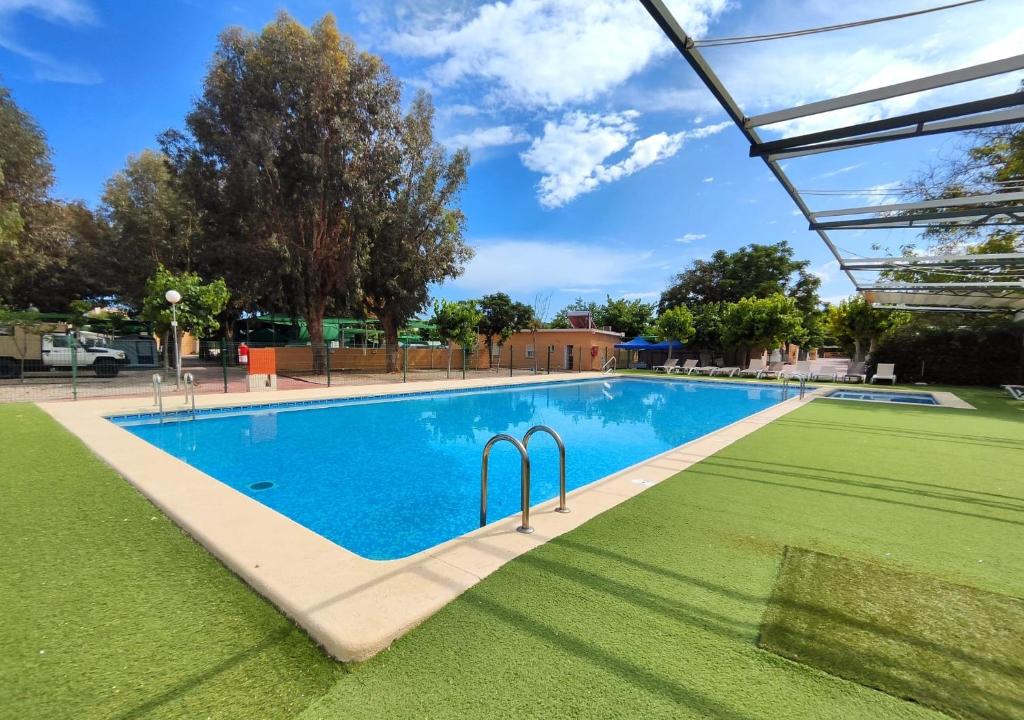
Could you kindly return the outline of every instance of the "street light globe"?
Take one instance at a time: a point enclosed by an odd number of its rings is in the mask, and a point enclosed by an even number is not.
[[[165,298],[170,304],[175,305],[181,300],[182,296],[178,291],[172,289],[165,292]]]

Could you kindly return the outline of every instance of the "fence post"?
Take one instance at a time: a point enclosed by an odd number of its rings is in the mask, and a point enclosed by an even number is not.
[[[513,347],[510,343],[509,350],[509,376],[512,377],[513,375]]]
[[[549,345],[547,349],[547,359],[546,374],[550,375],[551,367],[551,361],[552,347]]]
[[[71,360],[72,382],[73,400],[77,400],[77,356],[78,334],[76,330],[72,330],[70,334],[71,350]]]
[[[450,380],[451,374],[450,376],[451,370],[451,353],[452,347],[450,340],[447,348],[448,358],[446,374],[446,379]]]
[[[325,346],[326,367],[327,381],[327,386],[331,387],[332,380],[332,376],[330,354],[330,346],[328,342]]]
[[[466,379],[467,363],[467,354],[468,352],[466,347],[462,347],[462,376],[464,381]]]
[[[577,365],[577,372],[582,372],[583,358],[583,346],[581,345],[579,349],[579,359]]]
[[[403,383],[407,382],[408,362],[408,347],[407,345],[403,347]]]
[[[227,355],[227,343],[226,338],[221,338],[220,343],[220,353],[222,364],[223,384],[224,392],[228,393],[228,378]]]

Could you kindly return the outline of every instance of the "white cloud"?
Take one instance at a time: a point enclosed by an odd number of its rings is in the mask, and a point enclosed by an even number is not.
[[[712,176],[708,176],[703,179],[704,184],[705,183],[710,183],[714,182],[715,178]]]
[[[686,140],[706,137],[727,127],[731,123],[723,123],[670,134],[661,132],[635,140],[638,128],[635,122],[640,113],[630,110],[619,113],[593,114],[578,112],[566,113],[559,122],[547,121],[542,136],[534,139],[531,146],[520,155],[526,167],[542,174],[538,187],[539,200],[543,206],[550,208],[562,206],[581,194],[592,191],[601,184],[616,181],[676,154]],[[605,160],[628,147],[629,151],[625,158],[606,165]]]
[[[23,11],[31,13],[51,22],[60,22],[73,25],[96,23],[96,16],[91,6],[87,3],[76,0],[0,0],[0,15],[15,14]]]
[[[675,239],[677,243],[678,242],[687,244],[692,242],[706,238],[706,234],[702,233],[686,233],[680,237]]]
[[[621,298],[628,300],[646,300],[659,299],[662,293],[658,290],[651,290],[649,291],[634,291],[622,293]]]
[[[446,87],[474,79],[495,85],[495,96],[505,103],[522,106],[555,107],[568,103],[589,101],[614,88],[644,68],[652,59],[673,53],[670,43],[640,4],[631,0],[510,0],[485,4],[469,14],[436,12],[413,14],[412,26],[391,37],[390,48],[403,55],[433,59],[427,75],[436,83]],[[692,34],[703,35],[710,21],[726,8],[729,0],[672,0],[667,4]]]
[[[467,147],[470,151],[525,142],[531,140],[530,135],[521,129],[506,125],[476,129],[466,132],[457,134],[445,139],[444,144],[452,148]]]
[[[464,275],[450,282],[452,286],[471,292],[491,292],[497,286],[510,292],[527,293],[555,289],[581,293],[617,285],[631,272],[650,270],[656,263],[653,252],[622,251],[604,246],[572,242],[525,240],[497,240],[475,246],[476,254],[468,264]]]
[[[823,179],[833,177],[853,171],[864,166],[864,163],[856,163],[823,173],[814,177],[817,179]]]
[[[839,197],[844,197],[853,200],[861,201],[865,205],[883,205],[897,202],[900,200],[898,190],[905,184],[900,181],[893,181],[891,182],[878,184],[870,187],[863,191],[855,191]]]
[[[811,273],[819,278],[823,284],[830,281],[834,275],[840,268],[839,263],[834,260],[826,262],[819,266],[812,269]]]
[[[96,71],[58,59],[47,53],[35,50],[18,40],[13,34],[10,19],[23,12],[35,15],[48,22],[78,26],[94,24],[97,20],[91,6],[78,0],[0,0],[0,49],[21,57],[31,64],[33,77],[38,80],[78,84],[96,84],[103,80]]]

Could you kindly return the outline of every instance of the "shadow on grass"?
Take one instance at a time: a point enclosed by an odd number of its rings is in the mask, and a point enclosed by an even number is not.
[[[1024,452],[1024,441],[1004,437],[980,436],[957,433],[943,433],[902,427],[898,428],[876,425],[861,425],[850,423],[841,423],[818,420],[804,420],[792,418],[780,418],[773,423],[779,426],[793,427],[793,426],[819,430],[831,430],[890,438],[894,437],[972,446],[987,447]]]
[[[753,720],[752,716],[746,714],[700,692],[690,689],[673,679],[667,678],[584,640],[567,634],[563,631],[523,613],[484,597],[476,596],[467,605],[476,610],[483,612],[513,627],[516,631],[528,634],[545,643],[552,645],[585,661],[601,670],[614,673],[632,685],[699,712],[702,717],[719,718],[726,720]]]
[[[994,522],[1024,526],[1024,522],[1016,520],[921,504],[892,499],[874,497],[869,495],[819,488],[808,487],[801,485],[783,482],[711,472],[704,468],[707,461],[689,470],[702,475],[783,488],[857,499],[886,504],[913,508]],[[818,481],[846,485],[843,481],[830,478],[820,478]],[[750,471],[750,468],[732,468]],[[719,466],[728,470],[728,466]]]
[[[713,456],[704,460],[702,465],[751,472],[830,483],[894,493],[967,504],[981,507],[1014,512],[1024,512],[1024,500],[1013,503],[974,497],[943,491],[897,487],[880,482],[871,482],[856,478],[865,476],[838,470],[824,470],[758,460],[746,460],[735,458]],[[878,476],[876,480],[898,483],[909,482]],[[804,472],[806,470],[816,470],[829,474],[816,474]],[[748,463],[751,467],[734,463]],[[782,468],[777,470],[770,468]]]
[[[957,647],[947,646],[929,641],[847,615],[822,606],[775,599],[771,602],[787,609],[797,610],[855,630],[885,635],[902,643],[984,667],[1010,677],[1024,677],[1024,665],[1007,664],[985,657],[972,655]],[[615,552],[557,537],[549,543],[618,562],[688,585],[713,592],[732,599],[763,606],[769,603],[768,597],[749,594],[637,560]],[[637,594],[651,594],[633,585],[628,585],[554,561],[538,561],[529,553],[519,560],[533,559],[533,564],[565,578],[574,580],[595,589],[605,591],[629,602],[646,607],[649,600],[636,602]],[[694,605],[672,601],[677,604],[685,604],[690,611],[727,620],[735,625],[749,627],[749,624],[740,623]],[[725,637],[748,642],[749,636],[732,632],[721,633]],[[704,625],[697,625],[711,630],[715,629]]]
[[[229,671],[256,656],[280,644],[292,633],[298,631],[293,628],[281,628],[257,643],[226,658],[219,663],[196,674],[173,687],[120,715],[118,720],[132,720],[145,717],[164,704],[175,701],[225,672]]]

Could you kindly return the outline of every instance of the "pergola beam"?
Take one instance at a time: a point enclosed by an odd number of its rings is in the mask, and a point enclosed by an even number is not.
[[[812,220],[808,227],[813,230],[889,228],[909,228],[943,224],[956,225],[1001,226],[1024,225],[1024,205],[1008,205],[947,212],[928,212],[834,221],[820,222]],[[1004,217],[1007,219],[996,222],[987,222],[995,217]]]
[[[892,98],[1024,69],[1024,54],[1011,57],[883,87],[839,97],[810,103],[804,105],[754,116],[745,120],[744,127],[754,128]]]
[[[996,289],[1002,294],[1009,290],[1019,290],[1024,292],[1024,281],[993,281],[991,282],[933,282],[894,284],[881,284],[870,286],[862,286],[860,290],[883,292],[908,292],[938,290],[965,290],[969,291],[988,290]]]
[[[924,305],[917,305],[901,303],[871,303],[872,307],[879,309],[924,312],[972,313],[990,313],[1001,312],[1005,309],[990,307],[968,307],[946,306]]]
[[[941,208],[980,205],[995,202],[1008,203],[1006,202],[1024,201],[1024,191],[1020,192],[998,193],[990,194],[901,203],[855,207],[813,212],[811,216],[815,219],[825,217],[839,217],[853,215]]]
[[[869,134],[847,139],[767,153],[765,156],[775,160],[781,160],[893,141],[953,132],[965,131],[1004,125],[1024,121],[1024,109],[1018,107],[993,111],[976,115],[936,121]]]
[[[1008,94],[877,120],[765,142],[750,148],[750,156],[756,156],[791,150],[816,149],[826,148],[833,150],[847,147],[848,143],[834,141],[850,140],[854,142],[883,132],[900,128],[915,128],[923,133],[930,124],[954,118],[963,118],[1010,107],[1024,105],[1024,92],[1014,92]],[[884,136],[888,139],[899,139],[902,135]]]
[[[932,268],[951,267],[983,267],[987,266],[1006,267],[1024,266],[1024,253],[993,253],[989,254],[932,256],[910,256],[902,257],[844,259],[841,263],[842,268],[854,271],[877,271],[894,269],[898,270],[922,267]]]

